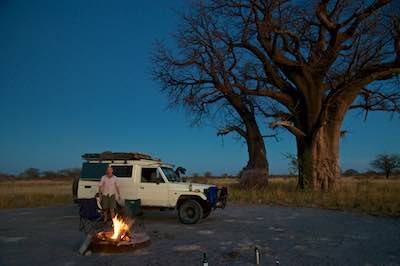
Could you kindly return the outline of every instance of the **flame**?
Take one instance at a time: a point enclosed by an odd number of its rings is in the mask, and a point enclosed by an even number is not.
[[[117,239],[124,233],[128,231],[129,231],[129,227],[120,217],[119,219],[117,215],[112,219],[113,223],[113,234],[110,238],[115,240]]]

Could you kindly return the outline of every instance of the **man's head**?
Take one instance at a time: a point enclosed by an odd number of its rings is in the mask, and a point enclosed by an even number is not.
[[[112,177],[113,175],[113,168],[110,166],[108,166],[106,170],[106,174],[108,177]]]

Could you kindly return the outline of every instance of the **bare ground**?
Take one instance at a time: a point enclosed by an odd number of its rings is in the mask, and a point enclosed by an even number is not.
[[[231,204],[224,210],[218,210],[200,224],[194,225],[181,225],[173,212],[147,211],[142,219],[145,226],[139,229],[149,233],[152,243],[146,248],[123,254],[92,254],[88,256],[80,256],[77,251],[85,236],[78,229],[77,206],[71,205],[45,208],[0,210],[0,265],[201,265],[202,253],[206,252],[209,258],[209,265],[254,265],[254,246],[259,246],[262,252],[261,265],[275,265],[277,258],[281,265],[400,265],[400,219],[384,218],[334,211],[303,208],[276,207],[265,205]]]

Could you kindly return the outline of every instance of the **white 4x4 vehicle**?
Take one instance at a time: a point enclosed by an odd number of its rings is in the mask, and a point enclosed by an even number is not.
[[[119,153],[103,152],[105,153],[85,154],[81,157],[87,162],[83,163],[80,178],[74,182],[74,195],[77,201],[81,199],[93,198],[98,191],[98,187],[100,179],[104,174],[106,169],[109,165],[113,167],[113,173],[117,177],[117,181],[120,191],[121,197],[124,202],[140,199],[141,207],[154,207],[162,209],[177,209],[179,218],[182,223],[189,224],[197,223],[201,219],[207,217],[214,208],[224,208],[226,204],[227,194],[227,188],[218,188],[214,185],[203,184],[199,184],[188,182],[183,182],[177,173],[173,169],[173,165],[164,163],[147,155],[136,153]]]

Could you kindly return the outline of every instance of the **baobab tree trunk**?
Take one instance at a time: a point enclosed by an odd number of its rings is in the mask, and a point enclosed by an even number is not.
[[[255,118],[254,118],[244,120],[245,123],[247,134],[246,138],[248,151],[249,160],[246,167],[242,171],[240,175],[241,183],[243,186],[267,185],[268,183],[269,166],[267,161],[265,145],[263,137],[256,122]]]
[[[339,155],[339,149],[341,121],[334,121],[327,123],[318,129],[313,135],[314,136],[297,137],[297,147],[298,155],[299,173],[298,186],[300,189],[327,190],[334,187],[336,179],[340,176]]]

